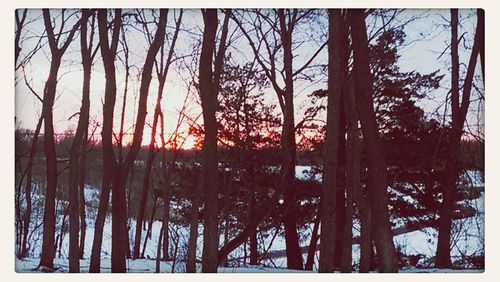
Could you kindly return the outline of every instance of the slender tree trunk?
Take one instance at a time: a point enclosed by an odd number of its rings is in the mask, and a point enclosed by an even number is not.
[[[368,175],[369,183],[368,187],[372,190],[370,194],[370,201],[372,212],[372,218],[375,242],[377,249],[377,255],[379,259],[379,272],[398,272],[398,267],[395,258],[395,251],[389,219],[388,208],[388,199],[386,181],[386,166],[383,145],[378,132],[378,126],[375,119],[375,114],[373,106],[373,84],[372,75],[370,69],[369,51],[365,21],[365,14],[363,10],[352,10],[350,17],[350,21],[354,63],[353,68],[355,80],[356,102],[358,112],[361,124],[368,162]]]
[[[125,160],[117,164],[114,154],[112,141],[113,115],[114,107],[116,99],[116,81],[114,59],[116,52],[121,21],[121,10],[117,10],[112,38],[111,48],[109,47],[107,30],[106,10],[98,10],[99,30],[101,46],[101,51],[105,68],[106,78],[105,100],[103,114],[103,129],[102,133],[103,145],[103,157],[105,161],[105,168],[104,173],[111,176],[113,194],[112,195],[112,247],[111,272],[125,272],[126,268],[127,243],[129,239],[122,234],[128,234],[127,228],[126,209],[126,200],[125,183],[129,173],[139,152],[142,141],[142,136],[144,129],[147,107],[147,100],[152,74],[154,59],[160,48],[165,36],[165,32],[167,16],[167,10],[161,8],[160,13],[159,22],[154,39],[147,53],[141,77],[141,80],[138,110],[134,134],[131,147]],[[108,156],[111,161],[106,161]]]
[[[92,62],[91,55],[91,50],[87,49],[87,19],[82,23],[81,30],[81,47],[83,71],[84,71],[83,79],[82,100],[77,128],[73,142],[70,150],[69,173],[69,224],[70,228],[69,247],[69,272],[80,272],[79,257],[80,259],[79,237],[80,219],[79,214],[80,210],[79,195],[79,184],[81,170],[79,166],[80,162],[82,145],[86,140],[86,133],[88,126],[90,102],[89,96],[90,92],[90,83]],[[81,13],[86,15],[85,18],[88,18],[92,12],[88,10]]]
[[[15,64],[17,67],[17,61],[19,57],[21,50],[20,44],[21,40],[21,33],[25,23],[28,10],[29,9],[23,9],[23,12],[21,18],[19,14],[19,9],[15,9],[15,21],[16,25],[15,40]]]
[[[165,261],[169,259],[169,255],[168,251],[169,247],[169,234],[168,229],[170,218],[170,194],[169,187],[165,187],[163,191],[163,198],[164,202],[163,215],[162,222],[163,222],[162,226],[163,234],[163,248],[162,246],[163,260]]]
[[[153,206],[150,220],[148,224],[148,227],[145,238],[141,254],[141,257],[144,258],[145,256],[145,251],[147,244],[148,238],[151,238],[152,230],[153,223],[157,205],[157,200],[159,199],[155,197],[153,201]]]
[[[64,239],[66,232],[65,233],[67,220],[69,213],[70,207],[69,203],[65,208],[61,224],[61,227],[60,232],[58,237],[59,239],[59,241],[56,240],[56,245],[54,251],[56,252],[57,250],[58,254],[58,258],[62,258],[62,243]]]
[[[163,237],[163,248],[162,246],[163,259],[164,261],[168,260],[169,256],[168,249],[169,251],[169,232],[170,210],[171,193],[170,180],[170,176],[174,168],[176,159],[176,155],[174,152],[174,157],[171,166],[167,167],[166,145],[164,127],[164,117],[162,113],[161,118],[161,124],[160,128],[161,132],[162,152],[162,175],[163,185],[162,189],[164,206],[163,207],[162,223]]]
[[[320,244],[319,272],[333,272],[335,267],[334,263],[335,255],[336,237],[343,235],[338,233],[336,229],[337,212],[337,184],[339,140],[339,123],[341,99],[343,87],[342,83],[346,80],[346,75],[348,54],[346,49],[347,43],[347,32],[342,11],[338,9],[328,11],[329,17],[329,42],[328,48],[329,52],[328,67],[328,94],[327,117],[325,148],[325,157],[323,169],[323,192],[320,204],[321,223]]]
[[[86,211],[85,186],[86,164],[86,154],[88,133],[88,129],[85,131],[83,143],[81,149],[81,154],[79,168],[80,168],[79,183],[79,187],[80,217],[80,231],[79,252],[79,258],[82,259],[84,258],[85,247],[86,231]]]
[[[316,250],[317,250],[317,245],[319,237],[319,233],[320,217],[319,212],[314,222],[314,224],[313,228],[309,245],[307,258],[304,270],[313,270],[314,263]]]
[[[368,206],[362,197],[360,181],[361,143],[358,126],[358,119],[355,107],[355,95],[353,81],[354,80],[350,79],[348,85],[344,98],[344,105],[346,121],[347,140],[346,141],[346,187],[347,196],[346,217],[346,223],[344,235],[344,239],[346,243],[344,247],[343,258],[341,265],[341,272],[350,272],[352,269],[352,240],[352,232],[353,202],[356,202],[360,211],[363,215],[367,213]],[[367,263],[364,261],[366,254],[362,253],[362,257],[360,260],[360,267],[363,260],[363,266]],[[364,250],[366,243],[361,240],[360,247]],[[368,223],[364,218],[362,224]]]
[[[202,272],[217,272],[218,263],[217,259],[218,245],[218,187],[217,136],[218,125],[215,114],[217,107],[217,87],[219,86],[214,85],[212,67],[216,36],[217,26],[217,10],[211,9],[206,9],[203,16],[205,25],[199,67],[199,81],[200,93],[202,104],[204,124],[204,132],[205,132],[202,149],[202,167],[203,193],[205,205],[204,214],[204,224],[202,260]]]
[[[100,47],[106,76],[103,111],[103,125],[101,134],[102,142],[103,171],[102,186],[98,211],[95,226],[94,238],[93,242],[90,266],[89,272],[100,272],[101,251],[104,225],[109,203],[109,199],[116,166],[117,166],[113,147],[112,135],[113,129],[114,106],[116,101],[116,77],[114,61],[119,35],[121,23],[121,9],[115,10],[115,16],[113,22],[113,31],[111,45],[108,41],[108,23],[107,19],[108,11],[101,8],[98,12],[98,26],[100,41]]]
[[[158,90],[158,96],[156,104],[151,135],[151,140],[149,146],[148,154],[146,164],[144,177],[143,182],[143,189],[141,195],[139,208],[136,223],[135,237],[134,244],[133,258],[139,258],[139,251],[141,239],[141,235],[142,231],[141,226],[144,219],[144,215],[147,201],[150,183],[150,176],[155,156],[155,142],[159,113],[160,111],[161,93],[163,89]]]
[[[285,12],[283,9],[278,9],[278,16],[280,23],[280,34],[283,47],[283,64],[285,72],[285,88],[282,94],[285,104],[283,118],[283,123],[281,145],[283,160],[281,168],[282,181],[282,185],[281,189],[284,195],[284,201],[285,213],[283,218],[283,222],[285,231],[285,238],[287,262],[287,268],[300,270],[303,269],[303,261],[299,243],[298,232],[297,234],[296,202],[294,190],[295,172],[296,151],[295,134],[294,109],[293,96],[293,65],[292,42],[292,31],[287,26]]]
[[[342,234],[343,240],[343,244],[341,247],[341,257],[339,266],[342,273],[350,273],[352,270],[352,229],[353,221],[352,223],[353,215],[353,209],[351,192],[348,189],[346,192],[347,195],[345,211],[345,222],[344,229]]]
[[[57,187],[57,165],[55,145],[52,107],[53,109],[56,91],[58,70],[60,65],[61,55],[54,55],[52,59],[49,77],[45,85],[43,103],[42,113],[44,117],[44,150],[46,162],[47,179],[44,214],[43,239],[40,267],[45,267],[49,269],[53,269],[53,260],[55,255],[54,251],[55,221],[55,202]]]
[[[484,14],[478,9],[476,31],[474,41],[462,89],[462,99],[460,99],[459,70],[460,65],[458,51],[458,9],[451,9],[451,73],[451,108],[452,112],[451,131],[451,135],[449,139],[449,155],[446,166],[446,178],[443,184],[443,201],[440,213],[438,243],[436,255],[436,267],[441,268],[447,268],[451,267],[451,261],[450,254],[451,248],[450,244],[452,224],[452,212],[454,209],[456,199],[457,181],[462,168],[461,145],[461,140],[465,121],[470,103],[470,98],[473,79],[479,54],[481,51],[484,35]]]
[[[366,195],[361,187],[361,176],[360,178],[362,148],[361,131],[358,127],[359,120],[356,108],[356,103],[354,79],[350,78],[346,98],[344,99],[346,112],[347,132],[347,164],[346,168],[347,184],[354,202],[356,203],[361,224],[360,241],[360,261],[359,272],[364,273],[369,271],[371,251],[372,247],[371,228],[371,211],[367,199],[369,198],[367,189]]]
[[[24,221],[23,226],[22,239],[20,257],[22,258],[27,257],[28,253],[28,236],[30,223],[31,219],[32,201],[31,194],[32,179],[32,175],[34,159],[36,155],[38,139],[43,121],[43,113],[38,121],[33,137],[27,166],[26,179],[26,186],[25,190],[26,194],[26,208],[23,221]]]
[[[201,171],[198,182],[195,186],[191,199],[191,204],[190,227],[190,233],[188,242],[188,246],[186,256],[186,273],[196,273],[196,256],[198,233],[199,209],[201,198],[201,192],[202,184],[204,175]]]
[[[347,200],[346,169],[346,142],[345,138],[346,134],[346,124],[344,102],[345,91],[347,83],[344,82],[347,80],[347,64],[343,66],[342,74],[343,80],[338,110],[339,110],[338,139],[338,151],[336,155],[338,159],[337,166],[337,173],[336,200],[337,204],[336,209],[337,209],[336,218],[336,232],[337,232],[335,249],[334,264],[335,269],[341,269],[345,254],[345,249],[349,244],[345,240],[346,232],[351,232],[347,230],[348,226],[346,226],[348,213]],[[348,45],[343,45],[344,50],[348,49]]]
[[[141,226],[144,219],[144,215],[146,206],[150,183],[150,177],[151,171],[154,161],[156,155],[155,151],[155,141],[157,132],[157,128],[160,115],[161,111],[161,102],[165,81],[164,79],[160,79],[159,87],[157,97],[153,120],[153,124],[151,134],[149,147],[146,164],[145,172],[143,182],[143,190],[142,190],[139,208],[136,223],[135,237],[134,244],[134,250],[133,254],[134,258],[138,258],[139,254],[139,250],[141,239],[141,232],[142,234]]]
[[[259,256],[258,250],[257,231],[258,230],[254,230],[250,235],[250,265],[257,265]],[[249,214],[252,215],[257,211],[255,211],[256,205],[256,201],[254,192],[252,187],[252,192],[250,201],[249,206],[250,204],[249,210]],[[229,217],[226,221],[227,222],[229,221]],[[226,226],[227,231],[228,230],[228,226]],[[225,244],[227,243],[226,241]]]
[[[161,227],[160,232],[158,239],[157,249],[155,263],[155,273],[160,273],[161,267],[161,253],[162,247],[161,249],[164,229],[162,228]]]
[[[44,217],[43,238],[41,258],[39,266],[44,268],[53,269],[53,261],[55,254],[54,250],[55,224],[56,215],[55,212],[55,201],[57,189],[57,165],[55,143],[53,120],[53,109],[55,98],[58,79],[58,73],[60,66],[62,57],[72,40],[82,21],[87,19],[84,16],[73,25],[61,47],[58,46],[59,40],[60,32],[56,37],[52,25],[52,18],[48,9],[43,9],[43,16],[45,28],[51,53],[51,62],[49,74],[45,84],[42,113],[44,122],[44,150],[46,161],[47,185],[45,200]]]
[[[449,144],[449,154],[447,166],[447,177],[443,184],[443,201],[439,221],[439,228],[438,243],[436,255],[436,267],[441,268],[451,268],[450,248],[450,244],[452,221],[452,214],[455,198],[456,183],[458,171],[458,164],[455,162],[459,159],[460,149],[461,128],[458,128],[458,117],[460,109],[459,82],[458,27],[458,9],[451,9],[451,67],[451,97],[452,119],[451,137]]]

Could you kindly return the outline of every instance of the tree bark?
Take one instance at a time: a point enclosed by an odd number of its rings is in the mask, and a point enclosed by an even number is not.
[[[373,82],[372,75],[370,71],[370,61],[364,10],[352,10],[349,18],[351,30],[354,63],[353,68],[355,83],[356,99],[356,103],[361,125],[368,163],[368,175],[369,183],[368,187],[372,190],[370,194],[370,202],[372,211],[372,218],[375,242],[377,249],[377,255],[379,259],[379,272],[398,272],[398,267],[395,258],[395,251],[389,219],[388,208],[388,199],[386,181],[386,166],[383,145],[378,132],[378,126],[376,122],[373,104]]]
[[[217,26],[217,10],[206,9],[203,16],[205,25],[203,37],[199,68],[199,84],[204,124],[204,138],[202,148],[202,178],[203,182],[202,187],[205,204],[202,261],[202,272],[217,272],[218,263],[217,259],[218,243],[218,175],[217,148],[217,134],[218,126],[215,114],[217,107],[217,96],[216,85],[214,84],[212,67],[216,36]]]

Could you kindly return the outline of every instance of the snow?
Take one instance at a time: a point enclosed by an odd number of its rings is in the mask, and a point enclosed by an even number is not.
[[[284,268],[275,268],[259,266],[248,266],[244,267],[218,267],[218,273],[316,273],[313,271],[308,271],[292,270]],[[156,268],[156,264],[155,260],[149,259],[144,259],[130,260],[127,260],[127,273],[154,273]],[[38,267],[39,259],[29,258],[21,260],[16,258],[15,268],[16,272],[20,273],[33,272],[44,272],[36,268]],[[432,268],[428,269],[410,268],[406,268],[399,271],[403,273],[448,273],[452,272],[459,273],[482,273],[482,270],[476,270],[436,269]],[[62,259],[58,258],[54,260],[55,272],[58,273],[63,273],[68,272],[68,263],[67,259]],[[101,273],[111,273],[111,264],[110,259],[103,259],[101,262]],[[172,262],[160,262],[160,273],[172,273]],[[89,259],[82,259],[80,262],[81,273],[88,273],[89,267]],[[177,268],[175,272],[182,272],[184,265],[180,264]],[[201,272],[201,265],[198,264],[197,268],[197,272]]]
[[[473,217],[453,221],[453,226],[455,233],[453,240],[452,259],[457,259],[464,255],[478,254],[479,251],[484,250],[484,200],[485,192],[481,192],[481,197],[473,200],[466,200],[466,203],[474,207],[479,212]],[[437,244],[437,231],[433,228],[426,228],[421,230],[399,235],[394,237],[394,243],[402,251],[407,254],[422,254],[427,258],[434,256]],[[162,223],[154,220],[150,237],[144,253],[146,259],[132,260],[127,260],[128,272],[155,272],[155,266],[156,248]],[[89,260],[94,235],[95,205],[99,198],[99,189],[89,186],[85,186],[85,196],[89,205],[87,209],[87,226],[84,253],[85,259],[81,260],[81,272],[88,272]],[[286,268],[286,257],[282,257],[271,260],[263,260],[260,266],[235,265],[231,267],[220,267],[218,271],[224,273],[257,272],[261,273],[272,272],[292,272]],[[42,228],[38,227],[33,233],[30,242],[31,246],[30,257],[22,260],[16,259],[15,271],[20,272],[32,272],[38,265],[42,239]],[[182,261],[186,249],[189,236],[189,227],[170,224],[170,249],[172,253],[174,243],[172,234],[178,237],[178,257],[174,272],[185,272],[185,267]],[[102,272],[110,272],[111,244],[111,218],[109,213],[105,222],[101,258]],[[63,240],[61,253],[56,253],[55,264],[57,272],[67,272],[69,236],[65,235]],[[296,177],[303,179],[310,179],[311,166],[296,166]],[[301,246],[308,246],[313,223],[306,225],[302,233],[300,242]],[[268,252],[284,250],[286,246],[283,236],[277,236]],[[455,270],[431,269],[413,268],[415,269],[405,269],[401,272],[455,272]],[[242,246],[232,252],[228,257],[231,264],[237,263],[231,258],[241,258],[245,254]],[[268,236],[264,236],[262,244],[267,248],[277,229],[273,228],[264,232]],[[203,229],[200,224],[197,253],[197,257],[201,258]],[[360,254],[359,245],[355,244],[353,248],[353,264],[358,264]],[[41,222],[42,209],[36,209],[32,215],[32,222]],[[172,262],[161,262],[161,272],[172,272]],[[133,243],[133,234],[135,230],[135,220],[130,220],[129,239]],[[359,235],[359,222],[353,222],[353,236]],[[484,187],[484,182],[479,180],[474,182],[474,187]],[[141,246],[141,252],[147,230],[143,230]],[[34,205],[43,198],[37,195],[33,199]],[[59,228],[63,217],[58,215],[57,220]],[[222,247],[223,241],[222,234],[219,241]],[[319,256],[319,252],[316,252],[316,265]],[[302,258],[306,261],[306,253]],[[319,182],[318,176],[313,176]],[[472,272],[482,272],[474,270]],[[29,227],[34,228],[33,224]]]

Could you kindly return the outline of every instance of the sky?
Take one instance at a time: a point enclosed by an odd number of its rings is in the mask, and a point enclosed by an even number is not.
[[[405,26],[407,41],[399,50],[400,57],[399,66],[404,71],[415,70],[425,74],[438,70],[445,75],[440,88],[434,93],[434,97],[419,102],[430,116],[436,111],[442,116],[443,108],[439,106],[444,100],[449,89],[449,49],[442,55],[449,43],[450,33],[446,25],[449,18],[449,10],[422,10],[408,9],[396,18],[395,24],[402,23],[413,16],[418,18]],[[190,83],[192,72],[197,72],[197,67],[192,60],[199,58],[195,46],[201,38],[203,23],[200,12],[196,10],[186,10],[183,17],[182,28],[175,50],[179,56],[186,56],[185,60],[178,60],[170,69],[163,97],[162,106],[164,110],[167,134],[173,131],[178,117],[178,112],[186,98],[189,103],[187,115],[195,119],[201,111],[197,95]],[[79,110],[81,101],[82,77],[79,48],[79,36],[71,44],[63,59],[60,71],[56,101],[54,107],[54,125],[57,134],[76,129],[77,118],[68,119]],[[127,39],[131,54],[132,74],[129,81],[125,129],[132,133],[139,86],[138,76],[148,46],[143,34],[139,32],[137,26],[128,27]],[[17,71],[16,77],[15,116],[19,127],[34,129],[41,111],[41,104],[28,89],[25,84],[22,71]],[[298,68],[303,65],[321,44],[319,38],[327,38],[324,22],[309,22],[301,26],[301,31],[314,40],[305,38],[304,43],[295,51],[294,68]],[[91,93],[91,130],[97,121],[101,125],[104,87],[105,82],[100,53],[98,53],[92,70]],[[25,69],[26,77],[33,89],[41,96],[50,65],[50,54],[47,48],[43,48],[32,59]],[[300,119],[308,105],[307,95],[313,91],[326,87],[325,76],[318,76],[315,82],[299,81],[295,84],[295,98],[296,120]],[[28,39],[23,43],[21,57],[35,45],[44,28],[40,9],[29,10],[28,19],[36,19],[23,30],[23,35]],[[240,37],[233,44],[228,51],[232,53],[235,60],[242,63],[253,59],[253,54],[245,37]],[[158,81],[153,77],[148,100],[148,112],[147,123],[143,139],[143,145],[149,144],[150,138],[150,126],[157,93]],[[462,23],[459,33],[465,32],[464,42],[471,42],[474,34],[475,20],[473,11],[461,10],[460,15]],[[123,64],[117,59],[118,90],[115,111],[115,127],[119,128],[118,118],[121,108],[125,74]],[[172,38],[174,19],[179,14],[179,10],[171,10],[168,18],[167,37]],[[272,89],[266,89],[266,103],[277,104],[276,95]],[[327,51],[325,47],[312,64],[325,64],[327,60]],[[468,50],[461,44],[460,59],[463,64],[468,62]],[[469,123],[483,123],[485,114],[479,114],[482,120],[478,122],[476,113],[472,112],[468,117]],[[239,36],[235,25],[232,21],[229,28],[232,36]],[[194,145],[194,138],[190,136],[183,147],[189,148]],[[369,30],[380,24],[368,18]],[[180,129],[187,136],[188,124],[186,121]],[[478,103],[471,105],[471,110],[483,110]],[[57,10],[52,10],[52,16],[57,15]],[[475,73],[480,74],[479,64]],[[95,135],[101,134],[98,127]],[[224,15],[219,15],[220,21]]]

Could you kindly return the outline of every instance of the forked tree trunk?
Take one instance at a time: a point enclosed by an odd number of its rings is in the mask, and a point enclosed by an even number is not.
[[[60,66],[62,57],[72,40],[83,19],[81,19],[71,28],[65,41],[61,47],[58,46],[59,40],[56,39],[52,25],[52,19],[48,9],[43,9],[43,15],[45,28],[51,53],[51,59],[49,75],[45,83],[42,112],[44,123],[44,150],[46,161],[46,168],[47,182],[45,199],[43,235],[42,252],[39,267],[43,267],[52,270],[55,253],[54,251],[55,223],[56,218],[55,209],[55,202],[57,187],[57,165],[55,143],[53,119],[53,107],[54,105],[58,80],[58,73]]]
[[[436,267],[441,268],[447,268],[451,267],[451,261],[450,254],[451,248],[452,214],[455,205],[457,189],[457,183],[462,166],[461,147],[461,140],[465,121],[470,103],[470,98],[474,75],[479,54],[482,48],[484,36],[484,13],[479,9],[477,13],[477,22],[475,35],[467,70],[462,89],[462,99],[460,99],[459,70],[459,63],[458,47],[459,43],[458,34],[458,9],[451,9],[451,108],[452,112],[451,131],[451,135],[449,139],[449,156],[445,167],[446,173],[446,178],[443,184],[443,202],[441,208],[439,222],[439,231],[436,258]]]
[[[398,272],[398,267],[395,258],[395,251],[389,219],[388,208],[388,200],[386,180],[386,168],[383,144],[380,138],[373,105],[373,81],[370,66],[369,52],[364,10],[351,10],[349,19],[351,28],[352,45],[354,62],[353,69],[355,82],[356,102],[359,117],[361,122],[361,126],[368,164],[368,186],[370,189],[370,201],[375,242],[377,249],[377,254],[379,261],[379,272]]]
[[[150,175],[152,166],[156,155],[155,150],[155,141],[158,122],[161,115],[161,102],[167,76],[172,60],[174,49],[180,28],[180,25],[182,17],[182,10],[177,22],[176,27],[167,57],[166,62],[160,61],[160,68],[157,73],[159,81],[159,86],[153,120],[153,125],[151,135],[151,141],[150,141],[145,173],[143,181],[143,190],[141,196],[140,204],[137,217],[134,244],[134,249],[133,254],[134,258],[137,258],[139,254],[139,245],[140,245],[142,229],[140,228],[144,219],[144,213],[147,201],[146,201],[149,189]],[[161,58],[163,58],[163,44],[162,42],[161,54]],[[164,232],[164,236],[168,238],[168,232]],[[168,239],[166,245],[168,248]],[[165,150],[165,146],[161,147]]]
[[[113,22],[113,27],[111,45],[108,41],[108,20],[107,22],[108,11],[104,9],[100,9],[97,13],[101,54],[103,61],[106,76],[103,111],[103,121],[101,134],[102,142],[103,172],[102,185],[99,206],[96,221],[89,272],[100,272],[101,256],[101,252],[104,224],[108,208],[110,193],[115,172],[116,162],[115,155],[113,149],[113,143],[112,139],[113,125],[114,108],[116,100],[116,77],[114,61],[116,54],[121,24],[121,9],[115,10],[115,14]]]
[[[334,268],[336,237],[343,235],[338,233],[336,229],[337,211],[337,184],[338,178],[337,174],[338,170],[339,130],[339,122],[341,102],[341,94],[344,88],[343,83],[346,79],[348,54],[346,49],[347,43],[347,31],[342,11],[338,9],[328,10],[329,20],[328,67],[328,93],[327,116],[325,147],[325,156],[323,168],[323,192],[321,197],[320,206],[321,222],[320,245],[319,272],[333,272]]]
[[[137,116],[135,124],[135,129],[132,144],[125,160],[118,165],[115,169],[114,177],[112,185],[113,192],[112,197],[112,234],[116,234],[112,238],[112,262],[111,264],[112,272],[125,272],[127,251],[128,249],[128,236],[121,236],[117,234],[128,234],[127,228],[125,183],[128,177],[130,171],[133,166],[140,149],[147,111],[147,99],[149,92],[150,83],[152,79],[152,71],[155,58],[164,40],[165,35],[168,10],[160,9],[160,14],[158,26],[154,38],[148,51],[146,57],[141,75]]]
[[[92,61],[91,55],[92,41],[87,45],[87,19],[93,13],[89,10],[83,10],[82,13],[85,20],[82,24],[80,31],[80,41],[83,70],[83,79],[82,100],[77,128],[70,150],[69,173],[69,227],[70,231],[69,242],[69,272],[80,272],[80,265],[79,261],[80,257],[79,237],[80,217],[79,189],[82,170],[80,168],[81,148],[87,137],[85,133],[87,132],[89,116],[90,102],[89,93],[90,95],[90,84]],[[91,30],[91,41],[93,37],[93,30]]]

